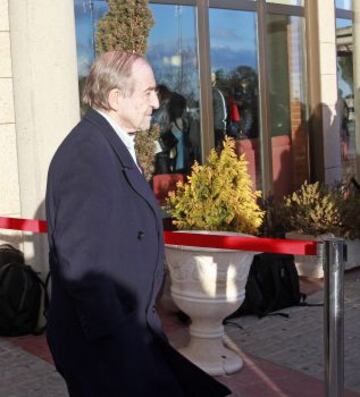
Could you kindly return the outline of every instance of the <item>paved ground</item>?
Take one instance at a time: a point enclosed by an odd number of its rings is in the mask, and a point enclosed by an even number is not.
[[[62,380],[55,370],[54,366],[46,361],[32,354],[4,339],[0,339],[0,397],[60,397],[67,396],[66,388]]]
[[[272,316],[258,319],[253,316],[247,316],[236,321],[243,329],[227,326],[227,332],[242,350],[280,365],[297,370],[320,379],[324,379],[323,340],[323,307],[293,307],[283,311],[290,314],[289,319],[278,316]],[[345,274],[345,309],[344,328],[345,370],[345,387],[360,392],[360,271],[354,271]],[[309,297],[308,302],[323,302],[323,296],[322,290]]]
[[[241,350],[245,365],[241,371],[234,375],[223,377],[220,380],[229,385],[233,392],[233,397],[320,397],[324,395],[323,373],[322,308],[316,307],[298,307],[284,310],[290,314],[290,319],[274,316],[259,319],[249,316],[235,320],[242,327],[226,326],[227,333]],[[53,367],[44,336],[28,336],[19,338],[0,338],[0,397],[60,397],[67,396],[65,385]],[[344,397],[360,397],[360,269],[345,274],[345,382],[348,390]],[[186,328],[175,317],[162,315],[165,329],[173,343],[178,346],[186,342],[188,337]],[[310,296],[309,301],[316,302],[322,301],[322,291],[319,287],[319,283],[311,283],[305,288],[319,290]]]

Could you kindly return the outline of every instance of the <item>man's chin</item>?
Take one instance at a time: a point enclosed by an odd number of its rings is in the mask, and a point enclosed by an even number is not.
[[[150,123],[145,123],[139,127],[139,131],[146,131],[150,129]]]

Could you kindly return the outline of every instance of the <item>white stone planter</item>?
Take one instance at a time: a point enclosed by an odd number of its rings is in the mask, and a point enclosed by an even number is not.
[[[179,309],[176,305],[171,295],[170,288],[170,281],[171,283],[168,266],[166,263],[165,265],[164,284],[161,296],[159,297],[158,304],[160,309],[164,312],[169,314],[173,314],[179,311]]]
[[[318,278],[324,278],[323,266],[322,262],[318,256],[299,256],[295,255],[295,264],[299,275],[302,276]],[[355,267],[360,266],[360,240],[345,240],[345,244],[347,245],[347,259],[344,263],[344,270],[348,270]],[[309,240],[322,241],[325,237],[329,237],[329,234],[317,236],[303,234],[296,232],[290,232],[286,234],[286,238],[290,239],[299,240]]]
[[[360,266],[360,242],[359,238],[354,240],[345,240],[345,242],[347,246],[347,259],[345,263],[345,270],[351,269]]]
[[[190,327],[190,341],[188,345],[180,350],[180,352],[210,375],[218,375],[229,374],[241,369],[243,364],[239,355],[224,345],[223,340],[224,334],[223,319],[236,310],[241,304],[245,297],[245,287],[254,252],[239,251],[208,248],[166,245],[166,254],[171,280],[171,293],[176,305],[190,317],[192,321]],[[226,233],[214,232],[214,234],[239,235],[238,233]],[[190,233],[209,233],[199,231]]]

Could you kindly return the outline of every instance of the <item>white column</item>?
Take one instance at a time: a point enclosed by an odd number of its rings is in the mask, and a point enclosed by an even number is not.
[[[13,78],[11,62],[10,39],[8,8],[8,0],[0,0],[0,198],[0,216],[18,217],[20,213],[19,188],[16,140],[15,117],[13,94]],[[0,230],[0,242],[9,242],[17,246],[21,241],[21,234],[3,230]]]
[[[319,43],[320,69],[320,84],[322,111],[323,138],[325,182],[329,184],[333,183],[341,179],[340,121],[340,117],[336,117],[337,113],[337,104],[338,92],[336,62],[336,38],[335,15],[335,9],[334,0],[317,0],[318,14]]]
[[[354,99],[355,121],[355,138],[356,146],[357,168],[357,178],[360,178],[360,1],[353,1],[353,12],[354,16],[353,21],[353,56],[354,78]]]
[[[61,141],[80,118],[77,74],[76,45],[73,0],[9,0],[9,16],[16,130],[20,192],[20,201],[21,217],[45,219],[44,199],[48,166],[52,156]],[[25,254],[38,270],[45,270],[47,265],[47,253],[46,236],[25,236]]]

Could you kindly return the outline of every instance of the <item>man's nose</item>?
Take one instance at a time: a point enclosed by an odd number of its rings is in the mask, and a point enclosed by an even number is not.
[[[152,92],[151,103],[152,108],[155,109],[159,108],[159,99],[157,94],[154,90],[154,92]]]

